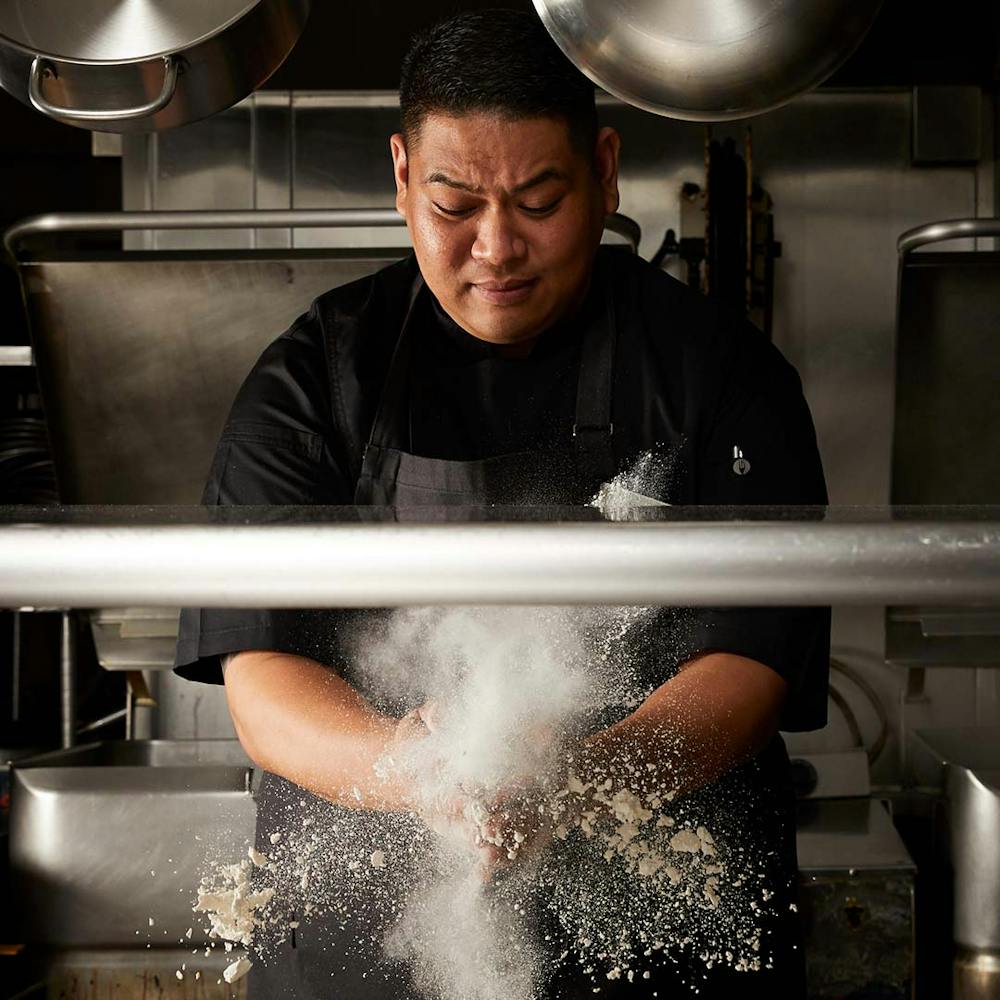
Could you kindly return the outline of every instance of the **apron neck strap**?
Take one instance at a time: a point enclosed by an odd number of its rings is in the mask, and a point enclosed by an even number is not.
[[[617,332],[617,325],[611,289],[595,271],[593,280],[601,285],[595,290],[600,304],[589,319],[583,337],[573,434],[576,445],[588,448],[609,444],[613,434],[612,403]]]
[[[412,284],[404,320],[395,346],[379,401],[368,445],[384,449],[391,447],[396,420],[407,397],[407,386],[412,350],[412,339],[411,330],[417,303],[426,285],[419,272]]]

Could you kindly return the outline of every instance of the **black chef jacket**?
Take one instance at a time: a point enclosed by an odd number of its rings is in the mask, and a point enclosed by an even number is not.
[[[655,451],[670,474],[657,488],[662,500],[676,504],[727,505],[826,505],[827,495],[812,422],[795,370],[760,332],[640,259],[602,247],[596,265],[602,274],[614,274],[618,335],[613,411],[615,458],[623,469],[644,452]],[[209,505],[351,505],[363,454],[418,267],[413,257],[324,295],[264,352],[239,392],[219,444],[203,499]],[[578,313],[542,335],[528,358],[510,360],[498,347],[466,334],[428,294],[415,318],[414,359],[409,376],[409,413],[396,430],[398,448],[424,457],[465,461],[548,447],[565,447],[572,432],[584,315]],[[812,730],[826,724],[830,612],[825,609],[698,609],[673,641],[650,684],[665,680],[679,663],[704,650],[727,651],[765,663],[786,679],[791,690],[781,727],[786,730]],[[306,655],[347,671],[343,642],[354,618],[350,612],[186,610],[182,615],[175,671],[185,678],[221,683],[219,656],[249,648]],[[604,308],[596,280],[580,313]]]

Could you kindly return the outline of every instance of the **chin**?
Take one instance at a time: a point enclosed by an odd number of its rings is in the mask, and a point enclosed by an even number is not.
[[[481,319],[470,326],[469,330],[480,339],[496,344],[505,345],[511,345],[532,339],[537,335],[538,327],[533,324],[518,323],[512,324],[509,319],[505,321],[492,319]]]

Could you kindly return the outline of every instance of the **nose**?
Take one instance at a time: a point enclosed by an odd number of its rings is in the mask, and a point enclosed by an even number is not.
[[[496,207],[479,215],[477,232],[472,248],[472,256],[476,261],[497,269],[502,269],[523,259],[527,253],[527,243],[519,234],[515,223],[502,208]]]

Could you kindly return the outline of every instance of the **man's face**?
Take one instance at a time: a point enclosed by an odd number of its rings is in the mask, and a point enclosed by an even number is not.
[[[406,220],[424,279],[448,315],[478,339],[505,345],[528,344],[577,305],[586,289],[606,215],[618,208],[617,176],[619,141],[614,130],[602,129],[593,156],[574,149],[566,122],[548,117],[508,120],[489,113],[456,116],[432,114],[426,117],[418,137],[408,148],[401,134],[391,139],[397,189],[397,208]]]

